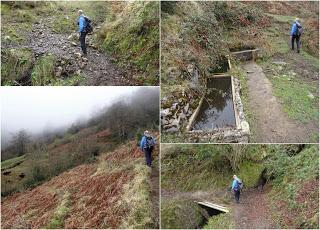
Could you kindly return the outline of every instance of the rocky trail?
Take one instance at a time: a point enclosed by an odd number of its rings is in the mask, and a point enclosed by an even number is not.
[[[243,64],[243,69],[247,72],[249,91],[249,105],[250,109],[253,113],[256,120],[253,125],[253,130],[255,130],[255,141],[261,143],[299,143],[309,139],[309,133],[310,127],[299,123],[290,119],[283,111],[282,106],[278,100],[273,94],[272,84],[268,78],[265,75],[261,67],[254,62],[248,62]]]
[[[251,191],[246,191],[241,194],[240,200],[240,204],[234,204],[233,209],[233,214],[235,222],[235,229],[270,229],[275,228],[274,224],[272,223],[270,211],[268,207],[267,196],[267,191],[249,190]]]
[[[81,74],[85,76],[84,85],[136,85],[132,78],[133,74],[130,74],[129,71],[121,68],[114,63],[112,58],[99,51],[93,41],[93,33],[86,36],[87,50],[88,54],[86,58],[81,56],[80,44],[78,38],[79,34],[75,31],[70,31],[70,34],[65,34],[55,33],[52,28],[52,22],[54,22],[54,18],[49,17],[47,18],[41,18],[40,20],[33,24],[32,29],[28,35],[27,33],[27,41],[26,45],[4,45],[4,48],[30,48],[34,53],[34,58],[38,59],[44,55],[52,54],[57,57],[57,61],[55,71],[55,77],[65,79],[74,74]],[[24,84],[29,85],[31,84],[31,79],[25,79]],[[95,31],[101,27],[99,26],[95,26]]]

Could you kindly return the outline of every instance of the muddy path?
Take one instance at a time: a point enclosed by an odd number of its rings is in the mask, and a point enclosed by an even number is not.
[[[272,223],[271,214],[268,206],[267,195],[267,190],[261,192],[257,190],[249,190],[251,191],[246,191],[241,194],[240,199],[240,204],[234,204],[232,209],[234,209],[232,213],[234,217],[235,223],[235,229],[270,229],[275,228],[273,221]]]
[[[255,132],[255,142],[262,143],[300,143],[305,142],[310,139],[310,127],[296,121],[290,119],[283,111],[282,105],[280,103],[273,93],[272,83],[270,81],[265,75],[261,67],[254,62],[248,62],[243,64],[243,69],[247,72],[249,92],[249,109],[253,112],[255,120],[252,125]]]
[[[68,34],[64,33],[55,33],[52,28],[52,24],[55,20],[54,16],[40,19],[32,25],[32,30],[26,35],[27,41],[26,45],[4,45],[3,48],[28,48],[33,50],[35,61],[44,55],[53,54],[57,59],[56,69],[60,69],[59,77],[67,78],[74,74],[81,74],[85,76],[84,85],[93,85],[97,86],[102,85],[135,85],[137,84],[132,77],[134,74],[129,72],[132,70],[120,68],[117,64],[113,63],[113,59],[97,49],[97,47],[94,43],[93,38],[94,34],[87,35],[86,40],[88,56],[85,58],[81,56],[80,44],[77,31],[72,31]],[[95,30],[99,29],[101,25],[96,25]],[[28,82],[30,85],[31,81]]]

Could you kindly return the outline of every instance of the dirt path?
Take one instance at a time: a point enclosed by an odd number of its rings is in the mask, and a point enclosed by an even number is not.
[[[112,59],[94,47],[93,42],[93,35],[88,35],[86,40],[88,56],[85,58],[80,57],[81,51],[76,31],[70,31],[70,34],[59,34],[52,31],[52,24],[55,20],[49,17],[50,18],[42,18],[32,26],[32,29],[27,36],[28,40],[27,45],[22,46],[10,45],[3,48],[28,48],[33,50],[36,60],[42,56],[50,53],[56,56],[58,60],[58,65],[62,67],[62,72],[61,77],[67,78],[78,71],[86,76],[85,85],[135,85],[134,81],[132,78],[133,74],[128,73],[128,70],[121,69],[116,64],[112,63]]]
[[[240,199],[240,204],[234,204],[233,209],[233,214],[235,222],[235,229],[269,229],[274,228],[274,224],[272,222],[270,217],[270,213],[268,208],[267,195],[266,191],[261,192],[257,190],[253,190],[251,191],[247,191],[242,193]]]
[[[309,139],[308,135],[308,127],[299,123],[289,119],[287,115],[284,113],[281,105],[273,94],[272,84],[265,75],[261,67],[254,62],[248,62],[243,65],[244,70],[247,71],[249,90],[249,105],[250,109],[253,113],[256,120],[253,124],[253,130],[255,130],[255,142],[264,143],[302,143]]]
[[[153,166],[152,168],[151,179],[151,200],[153,207],[153,212],[155,216],[155,220],[157,224],[157,229],[159,226],[159,169],[157,166]]]

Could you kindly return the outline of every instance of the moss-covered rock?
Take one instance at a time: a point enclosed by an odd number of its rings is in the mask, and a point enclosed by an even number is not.
[[[262,163],[259,163],[247,161],[241,164],[240,169],[237,175],[241,178],[246,188],[251,188],[257,186],[258,182],[262,172],[265,167]]]
[[[194,229],[198,228],[204,224],[205,220],[204,216],[202,212],[204,212],[197,204],[190,200],[174,198],[175,199],[163,199],[161,203],[161,228],[168,229]]]

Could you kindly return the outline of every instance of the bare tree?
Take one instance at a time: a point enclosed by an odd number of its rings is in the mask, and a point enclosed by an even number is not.
[[[27,144],[31,142],[30,141],[31,136],[23,129],[18,132],[18,133],[13,136],[12,143],[15,148],[18,155],[19,156],[24,155],[27,151]]]

